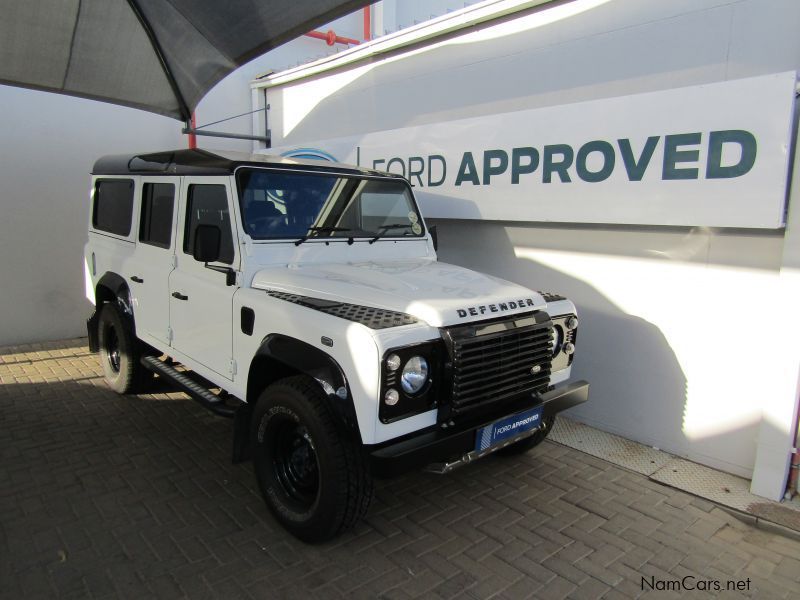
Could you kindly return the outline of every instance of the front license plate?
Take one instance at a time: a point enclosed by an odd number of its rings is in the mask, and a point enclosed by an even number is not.
[[[476,431],[476,442],[475,449],[478,453],[484,451],[524,432],[538,428],[541,422],[541,418],[543,406],[538,407],[506,417],[489,425],[482,427]]]

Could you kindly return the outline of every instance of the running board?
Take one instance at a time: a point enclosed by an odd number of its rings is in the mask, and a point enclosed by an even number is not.
[[[142,356],[141,363],[144,367],[164,378],[207,409],[220,416],[233,419],[236,409],[225,404],[221,398],[197,383],[185,374],[178,371],[164,362],[153,356]]]

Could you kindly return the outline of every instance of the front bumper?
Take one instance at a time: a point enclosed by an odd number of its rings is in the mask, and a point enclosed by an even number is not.
[[[476,423],[470,423],[445,429],[438,427],[372,447],[369,453],[373,474],[380,477],[392,476],[430,464],[437,463],[448,465],[463,464],[481,456],[474,455],[476,431],[504,417],[543,404],[543,419],[588,401],[589,382],[578,381],[554,389],[541,394],[526,405],[515,405],[513,410],[493,418]],[[452,470],[451,466],[444,470]]]

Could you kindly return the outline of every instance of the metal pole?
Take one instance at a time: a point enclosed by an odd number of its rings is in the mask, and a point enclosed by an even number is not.
[[[191,135],[202,136],[236,139],[259,141],[269,144],[270,142],[270,138],[265,136],[260,136],[220,132],[212,131],[208,131],[185,127],[182,129],[182,133]]]

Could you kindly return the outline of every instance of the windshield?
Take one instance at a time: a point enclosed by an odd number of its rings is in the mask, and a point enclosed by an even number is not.
[[[254,169],[241,169],[237,176],[242,217],[245,231],[255,240],[278,239],[376,237],[422,237],[424,233],[419,213],[406,183],[400,180],[359,178],[328,174],[317,174],[276,172]]]

